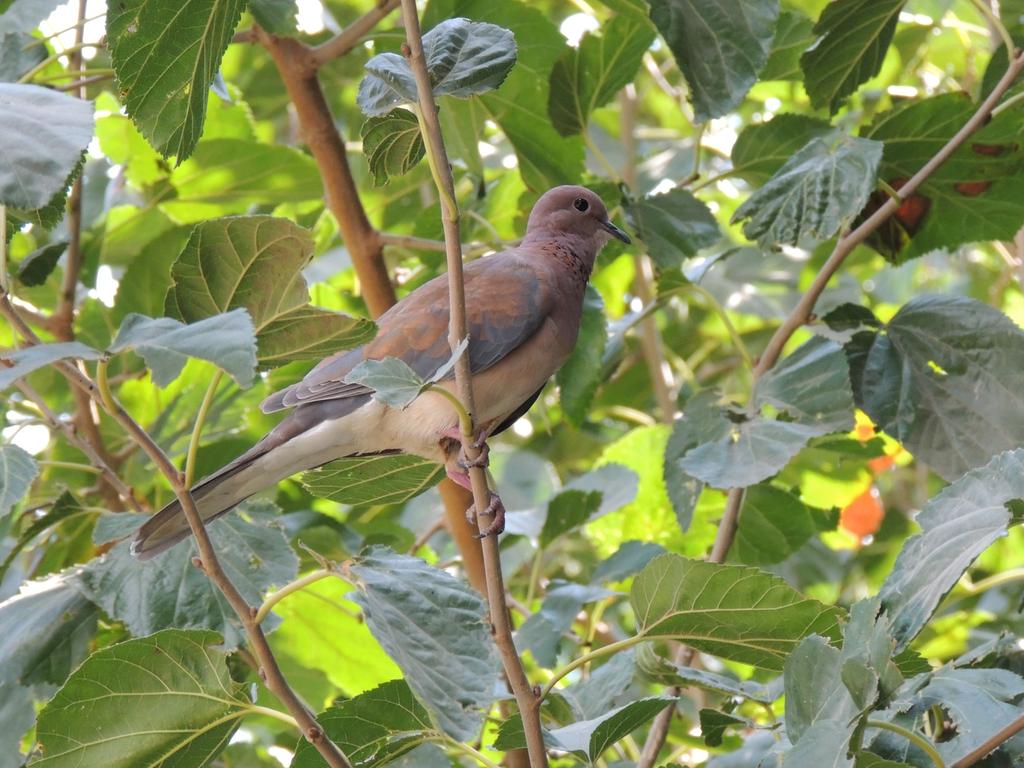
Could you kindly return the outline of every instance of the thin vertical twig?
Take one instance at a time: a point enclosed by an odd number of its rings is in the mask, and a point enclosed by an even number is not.
[[[778,361],[787,342],[809,319],[817,301],[831,279],[848,256],[871,234],[894,214],[903,201],[909,197],[977,130],[984,125],[1002,97],[1024,69],[1024,51],[1012,51],[1008,67],[1001,79],[971,117],[951,139],[891,198],[855,229],[840,237],[832,253],[798,303],[775,332],[754,368],[752,389],[756,388],[757,383]],[[724,562],[736,535],[744,493],[742,487],[729,490],[724,513],[708,560],[717,563]],[[665,740],[675,707],[660,712],[653,724],[637,768],[652,768]]]
[[[419,20],[414,0],[402,0],[402,14],[406,32],[407,46],[405,51],[416,82],[418,98],[417,116],[427,149],[427,157],[441,201],[446,250],[450,313],[449,342],[453,351],[467,334],[465,296],[458,209],[451,170],[446,153],[423,51]],[[535,768],[548,766],[540,722],[540,700],[528,680],[521,660],[514,646],[496,536],[487,536],[482,541],[490,616],[496,644],[501,655],[507,677],[520,709],[531,765]],[[471,417],[475,412],[469,355],[461,355],[454,368],[459,398]],[[488,525],[479,512],[487,508],[491,496],[485,473],[479,466],[469,470],[479,530],[483,533]],[[480,452],[473,446],[473,434],[463,426],[463,440],[469,459],[476,459]]]

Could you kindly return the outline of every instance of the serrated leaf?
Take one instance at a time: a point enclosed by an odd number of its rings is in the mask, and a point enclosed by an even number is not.
[[[806,738],[784,753],[783,758],[786,768],[853,768],[854,760],[849,755],[849,746],[852,730],[846,723],[824,720],[814,723],[806,733]]]
[[[49,344],[40,344],[8,352],[0,352],[0,391],[7,389],[20,379],[41,368],[62,360],[71,359],[96,360],[101,356],[98,351],[80,342],[60,342]]]
[[[82,591],[111,617],[123,621],[133,634],[141,636],[171,627],[210,629],[222,633],[226,647],[233,648],[245,638],[236,614],[219,591],[200,570],[190,564],[197,551],[193,539],[189,539],[148,561],[140,562],[131,555],[128,541],[120,542],[104,556],[85,565],[82,576]],[[235,585],[250,604],[258,604],[270,587],[288,584],[297,574],[298,561],[281,529],[276,525],[277,507],[269,502],[251,500],[238,507],[238,514],[227,515],[207,527],[223,567]],[[121,513],[117,517],[137,525],[146,517]]]
[[[743,228],[744,235],[764,247],[786,244],[799,245],[805,238],[820,241],[830,238],[863,207],[874,188],[883,145],[879,142],[849,136],[837,132],[829,135],[813,138],[787,161],[778,172],[735,211],[732,222],[746,221]]]
[[[710,427],[718,399],[718,393],[713,390],[703,390],[687,402],[682,415],[675,423],[664,453],[663,476],[667,492],[680,528],[684,532],[689,529],[697,503],[704,488],[704,483],[689,475],[679,464],[684,455],[701,444],[706,427]]]
[[[863,364],[857,388],[861,405],[877,425],[893,436],[948,481],[983,463],[995,454],[1024,444],[1024,392],[1017,384],[1024,361],[1024,332],[998,310],[973,299],[958,296],[926,295],[913,298],[876,335],[855,337]]]
[[[361,506],[384,504],[401,504],[432,487],[444,477],[443,465],[410,455],[347,457],[336,460],[316,469],[308,471],[301,476],[302,485],[315,496],[346,504]]]
[[[779,15],[772,44],[767,61],[760,74],[760,81],[778,80],[803,80],[803,73],[800,67],[800,57],[815,40],[812,20],[798,10],[784,8]]]
[[[573,583],[556,579],[551,582],[540,609],[527,618],[515,634],[516,645],[521,651],[528,650],[534,657],[537,663],[546,668],[552,668],[556,665],[558,648],[562,640],[562,634],[568,630],[584,605],[619,594],[599,586]]]
[[[702,708],[699,713],[699,720],[701,735],[705,744],[714,747],[721,746],[727,728],[736,725],[748,725],[748,720],[726,714],[713,709]]]
[[[785,164],[792,156],[812,139],[829,133],[832,129],[827,121],[805,115],[793,114],[778,114],[768,122],[747,125],[740,133],[732,148],[731,157],[734,174],[755,185],[762,185]]]
[[[21,448],[13,444],[1,444],[0,449],[0,519],[4,518],[12,508],[28,491],[34,479],[38,473],[38,467],[33,457]]]
[[[140,355],[151,372],[154,383],[164,388],[180,374],[189,356],[209,361],[226,372],[243,388],[251,385],[256,366],[256,341],[252,320],[245,309],[236,309],[229,312],[211,317],[186,325],[171,318],[149,318],[132,312],[125,317],[109,349],[113,354],[131,350]]]
[[[817,337],[807,342],[762,377],[747,412],[737,413],[714,403],[714,393],[697,398],[686,408],[687,417],[677,423],[673,456],[685,450],[673,463],[686,475],[716,488],[745,487],[762,481],[778,472],[811,438],[853,428],[853,402],[846,359],[836,343]],[[769,418],[759,413],[767,405],[787,416],[787,420]]]
[[[648,0],[652,20],[665,39],[690,87],[696,121],[702,123],[725,114],[737,106],[755,82],[768,57],[779,12],[779,3],[775,0]]]
[[[554,497],[548,505],[546,517],[539,541],[542,548],[546,548],[560,535],[580,526],[597,511],[601,503],[602,495],[598,492],[588,492],[577,490],[565,490]]]
[[[464,17],[444,20],[422,37],[423,51],[434,96],[448,95],[465,98],[497,88],[504,80],[516,61],[516,41],[511,31],[492,24],[470,21]],[[399,104],[417,102],[417,90],[410,66],[404,57],[394,53],[381,53],[364,64],[368,74],[360,84],[357,102],[361,110],[370,117],[383,115]]]
[[[76,576],[67,573],[48,576],[46,579],[24,582],[19,593],[0,602],[0,625],[5,629],[0,635],[0,683],[29,685],[62,683],[88,652],[95,633],[98,609],[76,589]]]
[[[429,384],[399,358],[389,357],[381,359],[370,359],[364,360],[354,367],[344,378],[345,383],[361,385],[373,390],[373,398],[394,408],[405,408],[415,400]]]
[[[879,593],[885,610],[891,621],[898,648],[903,649],[919,633],[944,597],[978,556],[995,540],[1005,535],[1011,520],[1007,502],[1024,498],[1024,448],[997,455],[985,466],[971,471],[950,485],[928,502],[917,517],[922,533],[907,540]]]
[[[676,663],[657,655],[650,644],[642,644],[637,653],[638,669],[646,676],[663,684],[684,687],[692,686],[726,695],[770,704],[782,695],[781,677],[771,683],[762,684],[752,680],[739,680],[720,674]]]
[[[679,267],[686,257],[694,256],[699,250],[715,243],[721,235],[716,219],[706,205],[683,188],[677,187],[666,193],[648,196],[627,204],[626,213],[630,223],[646,246],[649,254],[662,269]]]
[[[17,279],[23,286],[37,286],[42,285],[53,271],[61,257],[67,248],[67,242],[54,242],[33,251],[22,259],[18,266]]]
[[[202,133],[209,90],[245,5],[245,0],[123,0],[111,8],[106,17],[107,38],[112,62],[127,113],[150,143],[165,156],[175,156],[179,163],[190,156]],[[181,19],[201,20],[202,23],[182,24]]]
[[[588,678],[558,690],[558,694],[568,703],[577,719],[582,720],[598,717],[611,710],[615,700],[623,695],[631,685],[636,671],[635,654],[631,648],[614,655],[609,661],[592,671]]]
[[[844,99],[851,94],[864,82],[878,74],[895,30],[899,14],[906,0],[838,0],[826,6],[813,31],[819,36],[813,45],[801,58],[805,87],[814,107],[828,107],[832,113],[836,112]]]
[[[647,21],[628,16],[616,15],[604,24],[601,36],[590,32],[584,34],[577,47],[566,50],[556,62],[551,73],[548,110],[552,125],[564,137],[585,131],[590,116],[595,109],[606,104],[619,90],[632,80],[640,65],[643,55],[654,40],[654,31]]]
[[[597,290],[588,285],[584,297],[582,318],[577,342],[569,358],[556,374],[563,414],[570,423],[578,427],[583,424],[594,396],[603,378],[602,361],[605,351],[608,334],[603,300]]]
[[[318,715],[317,720],[327,736],[336,743],[353,765],[362,766],[384,765],[407,753],[428,739],[437,737],[437,733],[426,710],[404,680],[395,680],[348,700],[340,702]],[[293,768],[320,768],[324,763],[315,746],[303,740],[296,750]]]
[[[97,651],[76,670],[39,715],[37,737],[43,754],[29,764],[49,768],[73,768],[84,765],[129,766],[151,765],[202,766],[221,751],[251,705],[243,693],[245,686],[231,679],[224,651],[217,647],[221,639],[215,632],[167,630],[148,637],[129,640]]]
[[[257,356],[261,367],[272,367],[289,362],[318,359],[332,352],[357,346],[372,337],[376,329],[372,322],[309,306],[308,288],[301,272],[313,257],[313,245],[309,232],[288,220],[268,216],[226,217],[198,224],[171,270],[172,285],[166,297],[165,312],[168,316],[191,323],[239,308],[248,309],[257,333]],[[298,347],[296,334],[302,337]]]
[[[1003,112],[993,118],[936,170],[868,242],[887,257],[900,263],[937,249],[951,249],[963,243],[999,239],[1011,239],[1024,219],[1024,202],[1016,193],[1024,163],[1024,155],[1019,136],[1021,112],[1016,109]],[[884,142],[885,147],[879,175],[897,189],[913,175],[967,122],[977,105],[959,92],[912,102],[881,114],[863,133],[865,137]],[[870,203],[861,216],[869,214],[872,207]]]
[[[651,559],[665,553],[665,549],[656,543],[631,540],[623,543],[615,553],[598,564],[591,579],[591,583],[613,582],[622,580],[641,570]]]
[[[375,185],[380,186],[387,184],[390,177],[403,175],[417,165],[424,156],[425,148],[416,117],[413,113],[403,109],[395,109],[383,116],[369,118],[363,125],[361,131],[364,155],[367,159]]]
[[[767,669],[781,670],[785,660],[802,638],[811,633],[831,635],[836,628],[836,609],[800,595],[781,579],[749,567],[716,564],[686,559],[675,555],[665,555],[652,561],[634,580],[631,597],[640,635],[650,639],[660,638],[677,640],[705,652]]]
[[[79,161],[93,134],[93,109],[91,103],[42,86],[23,84],[0,83],[0,147],[4,147],[0,159],[0,204],[16,208],[29,210],[42,208],[64,189],[66,180]]]
[[[792,743],[798,744],[811,727],[819,722],[848,723],[858,711],[852,699],[841,680],[840,650],[830,645],[826,639],[816,634],[804,639],[790,655],[785,664],[786,719],[786,733]]]
[[[46,513],[31,520],[30,524],[17,535],[17,539],[10,548],[0,565],[0,580],[2,580],[11,564],[22,550],[39,534],[71,517],[81,514],[85,511],[70,492],[64,490]],[[0,446],[0,516],[3,510],[3,497],[6,487],[5,476],[4,455],[5,450],[15,446]]]
[[[760,484],[748,488],[743,499],[738,531],[732,551],[740,562],[751,565],[767,565],[777,563],[787,558],[818,532],[810,510],[793,494],[767,484]]]
[[[363,608],[367,623],[377,640],[402,670],[410,687],[429,708],[434,718],[443,730],[458,739],[471,739],[478,731],[486,711],[490,708],[498,675],[498,661],[495,646],[486,622],[487,610],[480,595],[467,584],[417,558],[397,554],[385,548],[375,547],[356,559],[349,568],[359,593],[353,597]]]
[[[546,741],[552,747],[570,752],[582,759],[593,763],[612,745],[638,728],[652,718],[669,704],[674,703],[675,699],[668,697],[651,697],[637,700],[592,719],[577,722],[564,727],[551,730],[547,735]]]

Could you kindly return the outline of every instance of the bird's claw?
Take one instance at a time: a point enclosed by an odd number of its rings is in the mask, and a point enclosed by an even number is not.
[[[477,534],[476,538],[482,539],[492,535],[497,535],[503,532],[505,528],[505,509],[502,501],[497,493],[490,491],[488,505],[482,514],[486,517],[493,516],[493,519],[486,529]],[[467,508],[466,513],[467,522],[473,525],[477,525],[477,512],[474,504]]]
[[[470,445],[479,452],[476,458],[469,458],[464,445],[460,450],[460,454],[457,463],[460,468],[466,471],[473,467],[485,468],[489,466],[489,446],[486,440],[486,436],[482,435],[478,440]]]

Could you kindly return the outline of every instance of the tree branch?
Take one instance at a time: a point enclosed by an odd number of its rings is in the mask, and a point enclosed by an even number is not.
[[[257,609],[249,605],[222,568],[205,527],[181,473],[153,439],[109,393],[105,398],[97,384],[70,362],[59,362],[53,365],[71,384],[94,401],[108,408],[108,413],[149,457],[169,482],[183,510],[196,541],[200,555],[195,562],[224,596],[238,616],[249,640],[252,651],[259,663],[259,673],[268,690],[278,697],[298,723],[303,734],[317,749],[331,768],[353,768],[340,750],[324,733],[311,712],[287,683],[257,619]],[[0,292],[0,314],[6,316],[30,345],[40,344],[40,340],[18,316],[5,292]]]
[[[395,302],[396,298],[383,257],[383,241],[367,217],[352,176],[344,143],[338,131],[318,79],[312,50],[298,40],[273,35],[257,27],[256,35],[272,56],[296,111],[303,137],[317,163],[324,183],[328,206],[338,223],[342,238],[348,250],[366,302],[372,316],[377,317]]]
[[[312,62],[317,68],[334,59],[342,57],[357,46],[362,37],[368,33],[377,23],[391,13],[400,4],[399,0],[377,0],[376,6],[361,17],[353,22],[340,33],[324,43],[311,49],[312,57]]]
[[[416,82],[418,101],[417,115],[427,150],[428,160],[441,201],[446,248],[450,312],[449,341],[453,351],[467,334],[465,297],[458,211],[450,165],[446,153],[423,51],[419,21],[414,0],[402,0],[402,15],[406,30],[407,46],[406,54]],[[540,768],[548,766],[540,722],[540,700],[531,686],[514,645],[501,568],[497,536],[487,536],[482,541],[490,615],[495,641],[502,658],[506,674],[519,707],[527,742],[531,765]],[[473,467],[469,471],[480,534],[488,527],[480,511],[487,508],[491,496],[483,468]],[[460,399],[471,416],[475,413],[469,355],[463,355],[456,361],[455,376]],[[463,428],[464,443],[469,460],[476,459],[480,452],[472,446],[473,435]]]
[[[818,299],[832,277],[852,251],[894,214],[902,203],[909,197],[975,132],[985,124],[1000,100],[1024,68],[1024,51],[1016,50],[1004,75],[972,116],[952,138],[891,198],[854,230],[840,237],[832,253],[798,303],[773,335],[753,371],[753,389],[761,377],[776,364],[789,338],[808,321]],[[724,562],[738,530],[738,518],[744,495],[744,488],[732,488],[729,492],[724,513],[708,560],[715,563]],[[655,720],[637,768],[651,768],[664,743],[674,708],[666,708]]]
[[[1024,729],[1024,716],[1021,716],[994,734],[980,745],[958,761],[952,764],[951,768],[967,768],[977,763],[1016,734]]]

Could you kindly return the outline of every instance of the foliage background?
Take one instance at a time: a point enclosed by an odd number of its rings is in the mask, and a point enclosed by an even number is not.
[[[933,755],[864,723],[885,721],[921,735],[951,765],[1022,714],[1020,502],[1024,296],[1021,85],[1011,88],[1001,113],[900,208],[898,217],[847,259],[775,371],[752,388],[754,362],[831,253],[837,237],[898,189],[965,122],[1008,65],[1002,31],[1020,42],[1024,7],[935,0],[705,3],[613,1],[598,3],[432,0],[423,10],[424,29],[457,15],[511,29],[518,60],[500,87],[465,100],[441,96],[441,120],[455,172],[467,254],[473,258],[516,241],[534,199],[552,184],[582,182],[600,192],[637,239],[631,248],[612,242],[599,259],[578,352],[530,412],[493,446],[493,475],[511,513],[501,548],[519,646],[532,679],[543,685],[593,649],[635,646],[570,672],[543,709],[558,763],[635,764],[666,695],[680,695],[661,762],[685,765],[933,765]],[[288,2],[180,3],[188,18],[216,20],[197,35],[210,46],[184,47],[159,1],[86,8],[107,26],[103,44],[61,57],[69,43],[46,0],[0,2],[0,80],[60,87],[83,79],[87,110],[42,102],[64,142],[27,150],[39,163],[39,190],[24,189],[2,170],[11,290],[22,317],[44,338],[115,351],[108,372],[118,399],[183,469],[195,421],[209,394],[201,445],[190,469],[199,478],[233,458],[274,424],[255,407],[267,393],[300,378],[319,354],[366,339],[372,310],[351,266],[363,257],[324,204],[324,176],[269,48],[247,33],[256,19],[269,31],[321,44],[373,9],[371,3],[328,0],[301,32]],[[38,739],[82,738],[74,727],[125,723],[134,746],[115,745],[102,759],[114,764],[261,766],[316,764],[255,674],[235,617],[181,548],[147,566],[132,561],[118,541],[139,519],[22,390],[8,389],[0,464],[0,627],[0,766],[19,766]],[[273,606],[271,644],[294,688],[318,711],[328,708],[328,731],[372,765],[393,757],[407,765],[471,764],[462,742],[494,761],[522,742],[493,698],[497,665],[482,627],[483,606],[461,579],[469,554],[439,523],[442,513],[435,468],[413,459],[335,465],[284,483],[210,530],[235,581],[252,603],[329,560],[348,563],[347,580],[323,579]],[[317,71],[366,213],[399,296],[443,271],[439,205],[426,163],[418,162],[415,123],[394,113],[375,123],[359,107],[365,63],[405,39],[390,16]],[[305,277],[311,309],[300,284],[277,311],[217,320],[218,334],[132,342],[117,333],[130,313],[202,322],[195,296],[165,300],[191,249],[237,225],[292,238],[245,271],[256,293]],[[149,661],[162,651],[171,659],[204,655],[195,679],[163,681],[224,691],[220,702],[188,713],[189,746],[161,759],[169,744],[140,741],[142,718],[167,716],[158,709],[80,709],[90,675],[138,695],[147,678],[95,671]],[[77,397],[54,368],[41,367],[27,379],[51,411],[93,442],[145,509],[158,509],[172,493],[121,428]],[[748,487],[728,565],[693,564],[710,550],[731,488]],[[26,137],[20,92],[7,90],[0,146]],[[149,14],[156,55],[137,68],[131,26]],[[993,766],[1021,763],[1020,736],[988,760]],[[692,671],[673,666],[678,639],[698,649]],[[408,625],[429,618],[444,655]],[[436,607],[415,590],[417,583],[452,592]],[[356,715],[383,723],[379,733],[360,732]],[[23,341],[6,325],[0,343],[12,349]],[[671,591],[696,600],[691,609],[666,601]],[[774,650],[739,651],[750,636]],[[836,621],[855,605],[845,638]],[[723,606],[739,611],[739,624],[724,622]],[[592,29],[574,48],[564,36]]]

